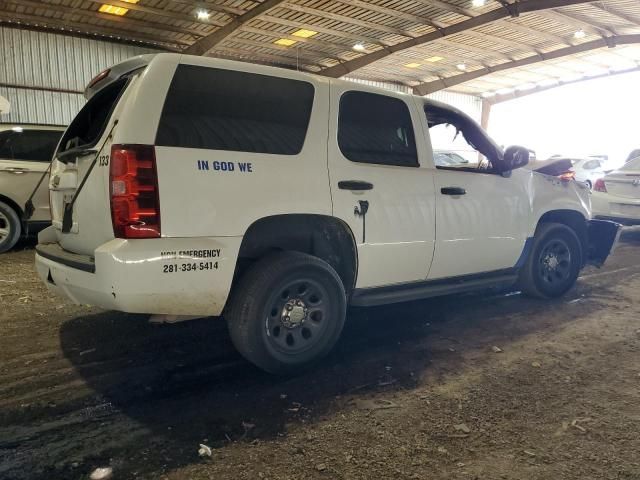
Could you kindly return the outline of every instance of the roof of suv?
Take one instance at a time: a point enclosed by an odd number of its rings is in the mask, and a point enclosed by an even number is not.
[[[10,130],[15,129],[40,130],[44,130],[63,131],[67,127],[63,125],[42,124],[32,123],[4,123],[0,122],[0,131]]]

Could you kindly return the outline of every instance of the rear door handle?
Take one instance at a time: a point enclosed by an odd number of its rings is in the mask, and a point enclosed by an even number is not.
[[[373,184],[365,181],[351,180],[346,180],[344,181],[338,181],[338,189],[357,191],[373,190]]]
[[[441,189],[441,193],[445,195],[451,195],[455,196],[464,195],[466,194],[466,190],[464,188],[460,187],[444,187],[442,188]]]

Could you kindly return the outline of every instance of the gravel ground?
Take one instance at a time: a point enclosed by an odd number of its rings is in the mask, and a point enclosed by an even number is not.
[[[350,312],[344,336],[332,355],[320,367],[298,378],[273,378],[248,365],[233,350],[223,322],[207,319],[172,325],[150,325],[144,316],[108,312],[85,306],[74,306],[49,294],[34,274],[32,245],[0,257],[0,479],[84,479],[100,466],[112,468],[112,479],[442,479],[640,479],[640,235],[630,235],[602,270],[586,269],[574,290],[557,301],[536,301],[513,294],[466,295]],[[198,456],[199,444],[210,446],[211,456]]]

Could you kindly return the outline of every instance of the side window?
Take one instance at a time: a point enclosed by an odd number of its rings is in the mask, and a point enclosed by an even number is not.
[[[312,110],[314,95],[314,86],[307,82],[270,76],[220,69],[180,64],[176,71],[165,101],[156,137],[156,144],[162,146],[287,155],[296,155],[302,150]]]
[[[12,129],[0,133],[0,158],[13,160],[30,161],[50,162],[62,132],[53,130],[32,130]]]
[[[343,94],[340,101],[338,125],[338,145],[343,155],[348,159],[355,162],[400,166],[419,167],[414,131],[408,107],[404,101],[383,95],[356,91],[351,91]]]

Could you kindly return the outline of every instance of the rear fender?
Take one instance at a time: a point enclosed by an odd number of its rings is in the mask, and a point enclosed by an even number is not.
[[[587,264],[595,265],[597,267],[601,267],[605,262],[608,256],[614,252],[622,232],[622,225],[613,221],[603,220],[590,220],[587,224],[587,237],[588,245]]]

